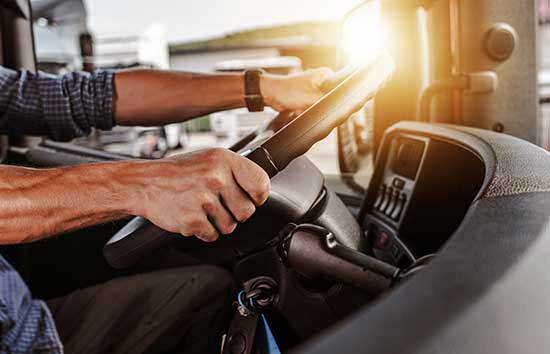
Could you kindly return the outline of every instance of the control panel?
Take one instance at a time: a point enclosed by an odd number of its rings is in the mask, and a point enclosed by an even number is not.
[[[374,173],[362,213],[364,234],[375,256],[390,263],[405,267],[421,256],[436,252],[458,225],[482,184],[484,173],[484,167],[480,158],[465,147],[452,142],[424,135],[419,135],[403,132],[385,139],[376,164]]]
[[[398,224],[411,197],[414,189],[414,183],[420,167],[426,146],[428,142],[426,139],[420,139],[409,136],[402,136],[392,141],[390,152],[390,157],[386,162],[383,178],[378,190],[377,196],[373,207],[373,211],[391,223]]]

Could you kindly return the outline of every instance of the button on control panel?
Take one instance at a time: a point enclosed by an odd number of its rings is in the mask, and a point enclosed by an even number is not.
[[[414,257],[410,250],[402,243],[396,235],[395,232],[373,219],[368,218],[365,223],[364,228],[365,238],[369,241],[372,246],[373,254],[379,259],[401,267],[407,267],[414,261]]]

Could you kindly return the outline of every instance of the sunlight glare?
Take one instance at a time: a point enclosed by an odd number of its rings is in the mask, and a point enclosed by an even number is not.
[[[375,0],[367,3],[354,11],[345,21],[342,28],[342,42],[345,55],[347,60],[352,64],[368,64],[375,60],[382,51],[387,42],[388,37],[383,24],[381,7],[379,0]]]

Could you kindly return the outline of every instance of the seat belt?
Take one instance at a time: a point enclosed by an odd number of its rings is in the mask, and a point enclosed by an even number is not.
[[[262,328],[264,339],[264,343],[257,343],[256,345],[264,348],[266,354],[282,354],[275,338],[273,334],[266,318],[265,314],[260,314],[261,322],[260,324]]]

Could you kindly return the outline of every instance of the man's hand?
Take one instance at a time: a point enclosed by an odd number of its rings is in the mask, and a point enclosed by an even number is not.
[[[284,111],[291,111],[301,113],[319,100],[325,93],[321,88],[323,84],[333,73],[331,69],[327,68],[318,68],[295,74],[287,75],[287,76],[267,74],[262,75],[260,81],[260,88],[266,104],[279,112]]]
[[[224,149],[210,149],[163,160],[144,163],[146,174],[150,177],[144,184],[143,200],[138,204],[144,208],[137,213],[163,229],[186,236],[195,236],[205,241],[215,241],[222,234],[229,234],[234,231],[238,223],[246,221],[255,211],[256,207],[262,205],[268,198],[270,186],[269,177],[261,168],[251,161],[239,155]]]

